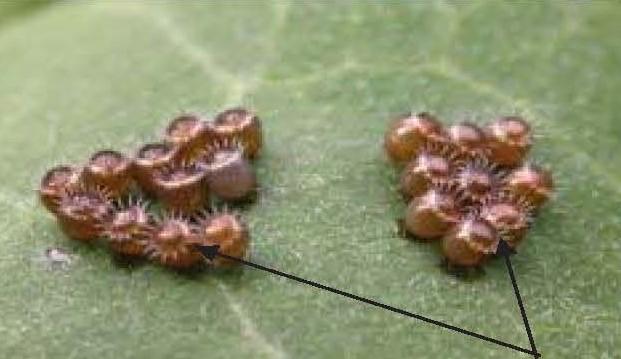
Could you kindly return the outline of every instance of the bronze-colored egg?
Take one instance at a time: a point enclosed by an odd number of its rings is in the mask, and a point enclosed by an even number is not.
[[[452,195],[438,191],[437,189],[432,188],[420,197],[414,199],[410,203],[406,211],[405,221],[404,219],[405,229],[411,234],[422,239],[434,239],[440,237],[455,223],[459,220],[460,214],[458,210],[456,202]]]
[[[435,117],[425,112],[416,114],[409,114],[398,119],[392,123],[385,135],[384,142],[384,148],[389,158],[396,163],[405,163],[411,160],[427,146],[431,143],[446,141],[446,135],[442,126]]]
[[[526,210],[517,204],[512,203],[508,201],[486,203],[481,209],[481,218],[487,221],[508,244],[514,248],[522,241],[528,229],[529,214]]]
[[[247,157],[252,159],[258,157],[262,147],[263,143],[261,122],[258,116],[254,113],[244,108],[238,107],[221,112],[217,115],[214,121],[215,131],[220,140],[226,142],[238,141],[243,148],[244,153]]]
[[[523,118],[516,116],[507,116],[499,119],[490,124],[486,128],[486,133],[489,156],[492,161],[500,165],[512,167],[519,166],[524,160],[532,145],[532,135],[530,126]]]
[[[112,215],[111,219],[106,227],[105,234],[109,242],[110,249],[116,253],[128,256],[139,257],[144,255],[147,244],[153,233],[153,222],[149,214],[144,206],[139,204],[134,204],[116,212]]]
[[[174,166],[178,158],[178,147],[170,143],[151,143],[143,146],[138,150],[134,160],[134,175],[137,182],[141,189],[150,194],[154,194],[155,190],[154,185],[154,179],[156,172],[166,167],[170,167]]]
[[[165,266],[181,269],[186,269],[198,265],[203,262],[203,256],[195,249],[195,245],[199,243],[196,230],[187,220],[179,218],[166,218],[155,227],[151,239],[148,243],[145,252],[152,260],[156,261]]]
[[[70,237],[77,240],[88,241],[103,235],[106,224],[109,220],[112,209],[112,205],[107,197],[101,193],[93,190],[94,191],[80,191],[67,193],[61,197],[60,204],[58,208],[57,219],[64,232]]]
[[[205,149],[208,145],[217,139],[216,131],[213,124],[203,120],[198,115],[190,114],[184,114],[172,120],[165,130],[165,141],[172,144],[176,145],[178,149],[177,157],[186,162],[192,161],[198,157]]]
[[[209,245],[219,245],[219,252],[232,257],[243,259],[247,254],[249,243],[249,236],[248,231],[245,225],[236,215],[228,213],[213,215],[205,219],[201,225],[200,230],[200,235],[204,244]],[[238,263],[228,259],[220,257],[216,257],[212,263],[216,266],[227,266]]]
[[[460,194],[460,201],[465,205],[475,205],[479,204],[487,198],[498,184],[493,171],[482,166],[466,165],[457,172],[454,181],[455,188]]]
[[[75,190],[80,184],[80,169],[72,166],[64,165],[60,165],[49,169],[42,178],[38,191],[40,200],[47,210],[54,214],[58,214],[58,208],[60,204],[61,198],[67,192]]]
[[[120,152],[109,150],[103,150],[93,154],[88,163],[84,166],[83,173],[83,180],[86,185],[92,187],[102,187],[113,196],[119,196],[127,193],[130,188],[132,181],[132,161]]]
[[[471,267],[480,265],[485,259],[495,252],[498,241],[498,236],[496,231],[487,221],[480,219],[465,219],[456,225],[443,237],[442,244],[443,253],[448,262],[454,265],[466,267]]]
[[[457,150],[461,156],[464,156],[480,154],[484,152],[486,141],[485,134],[481,128],[474,124],[470,123],[459,123],[449,127],[447,132],[452,145],[457,148]]]
[[[241,151],[237,149],[222,148],[216,150],[207,157],[200,165],[206,170],[206,182],[210,193],[223,200],[228,201],[238,201],[249,198],[255,192],[257,185],[256,176],[253,167],[243,155]]]
[[[203,207],[207,199],[208,194],[205,184],[205,178],[206,172],[197,166],[174,166],[164,168],[155,172],[153,183],[153,189],[157,197],[168,210],[174,212],[179,212],[188,214],[197,211]]]
[[[416,157],[414,161],[410,162],[402,172],[400,180],[400,190],[404,197],[408,199],[422,195],[435,184],[448,183],[451,170],[451,162],[444,157],[423,152]]]
[[[554,185],[551,173],[536,166],[530,164],[526,164],[514,170],[505,178],[504,185],[504,189],[519,198],[523,198],[536,209],[542,206],[552,195],[554,189]]]

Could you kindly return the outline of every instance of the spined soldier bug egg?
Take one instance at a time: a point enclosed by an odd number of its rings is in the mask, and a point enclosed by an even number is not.
[[[438,141],[442,141],[446,139],[446,135],[440,122],[434,117],[428,113],[409,114],[401,117],[394,121],[390,126],[384,137],[384,148],[389,158],[396,163],[405,163],[411,160],[431,142]]]

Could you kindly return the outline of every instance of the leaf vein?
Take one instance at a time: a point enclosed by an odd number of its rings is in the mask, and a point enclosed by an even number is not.
[[[250,339],[255,344],[258,349],[269,357],[275,359],[286,359],[288,356],[279,345],[270,343],[265,336],[260,333],[253,321],[249,316],[239,300],[233,295],[223,281],[218,280],[218,287],[226,298],[229,307],[241,324],[242,334]]]

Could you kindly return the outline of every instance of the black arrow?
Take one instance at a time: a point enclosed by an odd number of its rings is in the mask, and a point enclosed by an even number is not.
[[[509,274],[521,314],[528,337],[531,348],[531,353],[533,357],[537,358],[541,356],[537,351],[535,344],[534,339],[528,320],[525,309],[518,287],[514,272],[511,263],[510,256],[515,253],[514,249],[510,247],[508,243],[501,239],[498,244],[496,254],[504,257],[505,261]]]
[[[293,275],[238,258],[221,253],[217,244],[211,246],[197,246],[197,249],[201,252],[204,257],[210,261],[214,260],[217,256],[238,262],[245,265],[283,277],[305,284],[327,291],[352,299],[394,312],[402,315],[422,321],[450,330],[508,348],[537,357],[541,356],[535,351],[524,348],[471,331],[417,314],[353,294]]]

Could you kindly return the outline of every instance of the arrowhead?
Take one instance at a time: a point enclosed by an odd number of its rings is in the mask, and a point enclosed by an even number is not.
[[[206,258],[211,261],[212,260],[219,254],[219,250],[220,246],[218,245],[201,245],[196,247],[197,250]]]
[[[504,257],[508,257],[511,255],[516,253],[516,251],[504,240],[500,239],[496,250],[496,255],[499,255]]]

